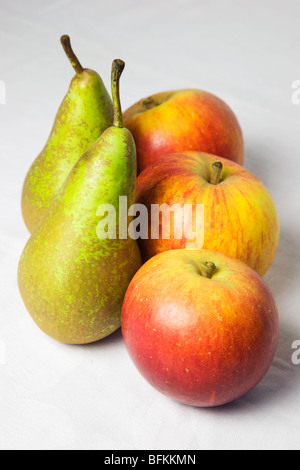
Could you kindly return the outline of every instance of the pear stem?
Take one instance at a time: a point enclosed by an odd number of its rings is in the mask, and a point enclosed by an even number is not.
[[[114,111],[114,115],[113,126],[123,128],[123,118],[120,97],[120,85],[119,81],[125,66],[125,62],[120,59],[115,59],[112,64],[111,78],[112,98]]]
[[[201,276],[206,278],[211,279],[211,278],[216,271],[217,267],[216,266],[213,262],[202,262],[199,268]]]
[[[61,38],[61,43],[67,56],[76,72],[77,75],[81,74],[84,70],[73,50],[71,44],[70,37],[67,35],[63,35]]]
[[[223,164],[220,162],[216,162],[212,164],[213,169],[210,183],[214,185],[218,185],[220,183],[221,179],[221,173],[223,169]]]

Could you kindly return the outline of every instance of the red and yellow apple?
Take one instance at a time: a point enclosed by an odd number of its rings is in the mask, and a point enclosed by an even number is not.
[[[183,89],[155,94],[136,103],[124,112],[124,125],[132,132],[137,148],[137,164],[139,173],[163,154],[182,152],[190,150],[208,152],[232,160],[242,165],[244,160],[244,143],[241,128],[235,115],[229,106],[219,98],[212,94],[201,90],[193,89]]]
[[[172,250],[155,256],[142,266],[131,282],[125,296],[122,311],[122,332],[126,348],[136,367],[148,382],[162,393],[184,404],[202,407],[219,406],[230,402],[244,395],[259,383],[265,375],[271,365],[278,341],[279,322],[277,309],[273,296],[263,279],[249,267],[240,261],[222,254],[205,250]]]
[[[162,226],[158,238],[153,237],[150,230],[152,224],[151,215],[151,205],[161,206],[166,203],[170,207],[177,203],[183,208],[185,204],[204,205],[204,244],[197,245],[193,248],[202,248],[223,253],[234,257],[244,262],[262,276],[267,272],[273,261],[278,247],[280,227],[276,207],[267,189],[259,179],[246,169],[236,163],[208,154],[197,152],[187,152],[162,156],[156,163],[147,168],[138,176],[136,202],[146,206],[149,214],[149,232],[147,238],[138,240],[144,261],[161,252],[168,250],[186,248],[187,239],[184,235],[179,239],[174,236],[164,239],[162,235]],[[171,221],[171,235],[174,234],[174,222]],[[192,233],[188,229],[185,233]]]

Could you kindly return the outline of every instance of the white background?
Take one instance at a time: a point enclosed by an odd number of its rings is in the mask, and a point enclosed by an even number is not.
[[[292,342],[300,338],[299,256],[300,215],[300,106],[292,103],[292,83],[300,77],[300,0],[112,0],[84,1],[0,0],[0,79],[6,83],[7,105],[0,104],[0,198],[0,449],[149,449],[153,450],[232,449],[298,449],[300,440],[300,367],[292,364]],[[265,278],[278,304],[281,325],[279,346],[270,372],[255,389],[236,402],[217,409],[196,409],[175,403],[155,390],[139,375],[126,352],[120,332],[94,345],[77,347],[59,344],[42,333],[34,324],[22,303],[17,287],[16,276],[18,260],[28,236],[21,217],[20,204],[21,189],[26,172],[46,141],[58,107],[74,74],[58,40],[63,33],[70,34],[74,48],[84,66],[96,69],[109,87],[110,68],[113,58],[121,58],[127,62],[121,85],[123,109],[145,96],[170,89],[192,87],[208,90],[222,98],[232,107],[242,126],[246,147],[245,166],[263,181],[274,198],[281,220],[281,240],[276,260]]]

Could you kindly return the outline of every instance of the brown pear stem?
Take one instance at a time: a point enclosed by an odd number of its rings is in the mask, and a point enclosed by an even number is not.
[[[123,128],[123,118],[120,97],[120,78],[125,66],[125,62],[120,59],[115,59],[112,64],[111,79],[112,98],[114,111],[114,115],[113,126]]]
[[[77,75],[81,74],[84,70],[73,50],[71,44],[70,37],[67,35],[63,35],[61,38],[61,43],[67,56],[76,72]]]
[[[221,179],[221,175],[223,168],[223,164],[220,162],[216,162],[212,164],[213,169],[210,183],[214,185],[218,185],[220,183]]]
[[[200,268],[199,266],[201,276],[205,277],[206,278],[211,279],[211,278],[216,271],[217,267],[216,266],[213,262],[203,262],[202,264],[201,262]]]

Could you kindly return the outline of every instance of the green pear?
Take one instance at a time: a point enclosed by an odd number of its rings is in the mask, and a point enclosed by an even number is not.
[[[125,64],[119,60],[114,60],[112,70],[112,91],[114,107],[114,122],[78,161],[71,171],[60,192],[49,208],[36,230],[31,236],[23,252],[19,263],[18,276],[19,287],[24,303],[35,322],[49,336],[61,342],[71,344],[82,344],[94,342],[108,336],[120,327],[122,303],[130,281],[141,266],[141,255],[135,237],[103,237],[99,238],[97,228],[103,219],[104,211],[101,220],[98,214],[108,205],[114,208],[116,215],[116,235],[119,231],[121,209],[120,196],[127,197],[126,212],[135,203],[136,179],[136,149],[132,135],[123,125],[119,93],[119,79]],[[130,223],[126,216],[127,235]],[[124,218],[120,224],[124,226]]]
[[[57,113],[51,133],[43,150],[33,163],[25,179],[22,195],[22,212],[25,223],[30,233],[32,233],[64,183],[70,171],[81,156],[100,136],[113,123],[113,110],[112,101],[99,75],[95,71],[83,68],[72,50],[69,36],[65,35],[61,37],[61,42],[68,57],[76,72],[75,76],[72,80],[68,91]]]

